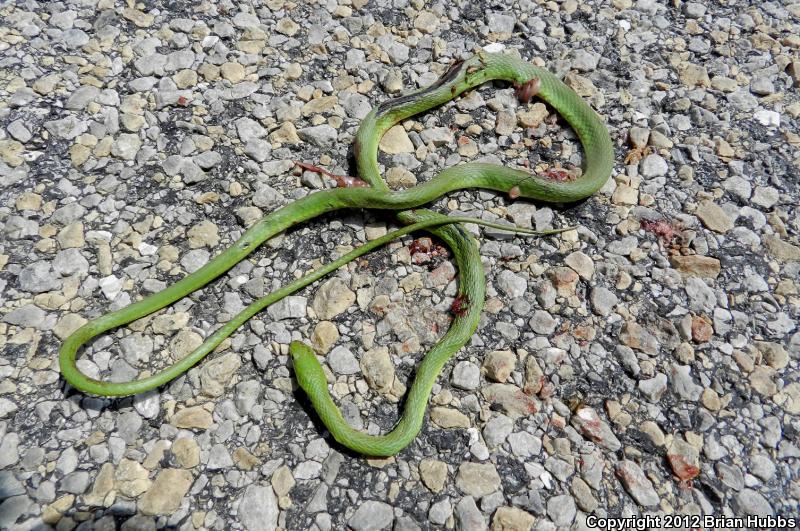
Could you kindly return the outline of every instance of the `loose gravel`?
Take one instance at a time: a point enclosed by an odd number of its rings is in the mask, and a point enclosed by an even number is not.
[[[521,1],[509,3],[336,0],[308,3],[277,0],[219,1],[14,0],[0,4],[0,431],[0,529],[245,529],[250,530],[587,529],[587,517],[710,513],[718,516],[795,515],[800,499],[800,329],[800,95],[800,2]],[[267,212],[334,183],[325,175],[293,169],[294,159],[351,175],[353,133],[373,105],[434,81],[450,64],[482,48],[520,55],[557,73],[604,117],[616,146],[614,177],[596,196],[573,206],[536,204],[482,191],[457,192],[435,203],[434,209],[542,229],[577,225],[559,236],[528,240],[486,229],[479,232],[487,278],[486,311],[470,344],[447,365],[434,390],[429,418],[415,443],[392,459],[366,460],[335,445],[296,386],[287,353],[290,340],[309,340],[324,361],[331,388],[349,423],[374,434],[391,428],[420,359],[449,325],[458,272],[445,255],[414,252],[428,243],[403,239],[278,303],[243,327],[207,360],[165,387],[133,398],[103,399],[85,396],[60,381],[56,354],[62,340],[89,319],[158,291],[200,267]],[[146,375],[184,356],[247,303],[391,228],[390,216],[352,210],[324,216],[273,239],[221,279],[170,308],[96,340],[84,349],[79,367],[88,374],[118,382]],[[392,129],[381,142],[384,175],[392,188],[410,187],[462,161],[488,161],[536,169],[580,167],[582,150],[572,130],[544,103],[517,104],[511,87],[495,83]]]

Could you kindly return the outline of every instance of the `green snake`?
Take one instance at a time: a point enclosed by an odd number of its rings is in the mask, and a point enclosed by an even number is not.
[[[392,431],[375,437],[349,427],[329,394],[327,378],[313,350],[303,342],[291,342],[290,351],[297,380],[335,440],[356,452],[371,456],[389,456],[398,453],[416,437],[423,423],[431,390],[445,363],[465,344],[476,330],[484,303],[485,279],[477,243],[461,223],[474,223],[526,234],[544,233],[470,218],[445,216],[419,207],[455,190],[474,188],[494,190],[518,197],[565,204],[589,197],[605,184],[612,171],[614,152],[607,128],[588,104],[550,72],[510,55],[479,52],[467,60],[454,63],[435,84],[375,106],[362,122],[355,137],[354,150],[359,178],[354,186],[333,188],[311,193],[276,210],[252,225],[238,240],[199,269],[161,291],[87,322],[65,340],[59,352],[60,373],[71,386],[85,393],[103,396],[135,395],[163,385],[190,369],[256,313],[369,251],[410,232],[423,229],[437,236],[452,250],[460,277],[451,327],[423,358],[407,396],[402,416]],[[76,363],[79,347],[100,334],[149,315],[198,290],[233,267],[270,238],[292,226],[325,213],[346,208],[394,210],[403,227],[366,244],[254,302],[214,332],[193,352],[157,374],[127,382],[111,382],[94,379],[81,372]],[[385,132],[404,119],[446,103],[466,91],[493,79],[512,82],[521,101],[527,103],[534,94],[552,106],[572,127],[583,146],[585,166],[580,177],[555,177],[489,163],[469,163],[447,168],[428,181],[400,191],[391,191],[379,176],[378,145]]]

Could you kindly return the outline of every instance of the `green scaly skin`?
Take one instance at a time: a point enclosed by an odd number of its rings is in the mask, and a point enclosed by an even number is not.
[[[606,128],[591,108],[579,97],[550,73],[511,56],[481,53],[453,67],[433,86],[378,106],[366,117],[358,131],[355,144],[359,174],[371,186],[363,188],[339,188],[312,193],[271,213],[248,229],[239,240],[198,270],[160,292],[88,322],[65,340],[59,352],[60,370],[66,381],[83,392],[103,396],[121,396],[141,393],[165,384],[192,367],[255,313],[370,250],[412,230],[425,229],[434,233],[453,249],[460,276],[459,295],[466,303],[466,312],[455,317],[451,328],[424,358],[407,398],[403,415],[396,428],[387,435],[376,437],[365,435],[348,427],[328,393],[325,379],[317,360],[302,343],[293,343],[291,349],[298,380],[325,424],[339,442],[360,453],[378,456],[393,455],[409,444],[421,428],[431,388],[444,364],[467,342],[476,329],[483,303],[485,283],[476,241],[462,228],[452,223],[465,219],[451,218],[423,210],[408,211],[455,190],[477,188],[508,192],[513,188],[522,197],[560,203],[573,202],[592,195],[608,180],[613,164],[613,148]],[[294,225],[328,212],[345,208],[367,208],[399,211],[398,218],[408,226],[367,244],[318,270],[253,303],[209,337],[200,347],[177,363],[152,376],[129,382],[105,382],[88,377],[79,370],[76,363],[78,349],[94,337],[157,311],[200,288],[227,271],[268,239]],[[555,181],[523,171],[492,164],[474,163],[456,166],[443,171],[430,181],[402,191],[390,192],[380,178],[377,160],[377,148],[382,134],[399,121],[447,102],[467,90],[490,80],[503,80],[522,85],[535,77],[541,82],[538,96],[554,107],[575,130],[583,146],[586,164],[582,177],[571,181]]]

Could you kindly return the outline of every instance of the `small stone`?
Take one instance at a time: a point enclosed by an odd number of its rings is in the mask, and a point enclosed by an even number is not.
[[[504,351],[492,351],[484,360],[483,368],[488,378],[501,383],[505,382],[515,368],[516,362],[516,357],[513,352],[506,350]]]
[[[454,368],[451,377],[451,382],[454,387],[470,391],[471,390],[476,390],[480,382],[480,369],[474,363],[467,361],[460,361]]]
[[[498,490],[501,486],[501,482],[500,477],[495,467],[492,463],[479,463],[465,462],[460,465],[458,471],[456,478],[456,486],[463,492],[474,497],[482,497]]]
[[[298,24],[292,20],[288,18],[283,18],[277,22],[276,27],[277,32],[290,37],[296,35],[300,28]]]
[[[355,302],[356,296],[340,278],[334,277],[323,284],[317,292],[312,303],[312,307],[319,319],[328,320],[342,313]]]
[[[582,478],[576,476],[573,478],[571,486],[571,491],[579,508],[588,513],[593,512],[599,505],[599,503],[593,495],[591,488]]]
[[[539,455],[542,447],[542,443],[540,439],[535,436],[523,431],[510,434],[507,438],[508,442],[513,454],[523,459]]]
[[[431,506],[428,512],[428,518],[431,523],[438,526],[444,525],[452,515],[453,509],[449,499],[448,498],[444,498]]]
[[[589,256],[584,253],[579,251],[576,251],[566,256],[564,262],[577,272],[582,279],[590,281],[594,274],[595,269],[593,260]]]
[[[46,316],[45,312],[33,304],[27,304],[11,311],[3,316],[2,320],[6,323],[18,326],[27,327],[39,327],[44,321]]]
[[[432,422],[438,426],[445,429],[460,428],[469,428],[471,424],[469,418],[464,414],[456,409],[444,407],[435,407],[431,409],[430,417]]]
[[[521,389],[515,385],[495,383],[485,387],[482,390],[482,394],[485,400],[491,404],[495,404],[500,406],[504,413],[514,419],[521,417],[529,416],[535,413],[539,410],[539,403],[535,398],[527,394]]]
[[[119,135],[112,145],[111,154],[115,157],[125,160],[131,160],[135,159],[141,147],[142,143],[137,134],[128,133],[124,133]]]
[[[437,493],[442,491],[446,480],[448,471],[446,463],[432,459],[423,459],[420,463],[419,470],[422,481],[431,491]]]
[[[279,506],[274,491],[270,486],[253,484],[248,486],[239,500],[237,515],[244,528],[250,531],[273,531],[277,529],[279,513]]]
[[[173,416],[170,422],[173,426],[180,428],[191,429],[207,429],[212,425],[213,421],[212,414],[200,406],[192,406],[178,411]]]
[[[683,61],[678,64],[677,68],[678,74],[681,84],[687,87],[707,87],[711,84],[706,67],[704,66],[692,64],[686,61]]]
[[[667,459],[676,477],[682,481],[688,481],[699,475],[700,471],[699,452],[695,447],[678,437],[675,437],[667,452]]]
[[[509,270],[504,269],[497,277],[497,285],[500,290],[511,298],[517,298],[523,296],[527,289],[527,280]]]
[[[208,454],[208,459],[205,467],[210,470],[220,470],[227,469],[233,466],[234,464],[230,454],[227,449],[223,444],[214,444],[211,448]]]
[[[139,499],[138,508],[144,515],[170,515],[177,511],[184,496],[188,491],[193,481],[192,475],[189,471],[181,469],[168,469],[160,471],[151,488]]]
[[[51,263],[44,261],[37,261],[25,266],[19,273],[17,277],[18,288],[24,291],[32,293],[41,293],[57,289],[61,286],[61,282],[54,273],[52,267]]]
[[[763,237],[763,242],[770,254],[780,262],[785,262],[800,261],[800,246],[795,245],[781,240],[779,236],[772,234]]]
[[[754,94],[760,96],[767,96],[775,92],[775,88],[774,84],[770,78],[765,76],[757,76],[752,79],[750,85],[750,91]]]
[[[650,134],[650,129],[642,127],[631,127],[628,133],[629,141],[633,147],[641,149],[647,146]]]
[[[269,134],[270,141],[282,144],[291,144],[289,145],[299,144],[301,140],[294,125],[290,122],[286,121],[279,128]]]
[[[436,127],[423,130],[419,137],[427,144],[432,144],[435,146],[440,146],[452,143],[454,139],[453,133],[446,127]]]
[[[565,528],[570,526],[573,522],[577,513],[575,501],[571,496],[565,494],[550,498],[547,502],[547,515],[557,526]]]
[[[225,62],[220,67],[220,73],[223,78],[235,84],[241,82],[245,76],[245,70],[244,66],[236,62]]]
[[[20,142],[13,140],[0,140],[0,160],[12,167],[17,167],[23,164],[24,160],[21,156],[24,150],[24,146]]]
[[[692,319],[691,328],[692,340],[697,343],[705,343],[709,341],[713,335],[714,330],[711,321],[707,317],[701,316],[694,316]]]
[[[554,288],[556,288],[558,295],[568,297],[575,294],[577,285],[579,278],[578,274],[571,268],[567,267],[553,267],[548,272],[548,276]]]
[[[386,393],[390,392],[394,383],[395,375],[395,369],[390,357],[388,347],[376,347],[366,352],[362,357],[360,364],[362,372],[369,386],[379,392]]]
[[[320,321],[315,327],[311,337],[311,344],[317,354],[325,355],[338,340],[340,335],[335,324],[330,321]]]
[[[303,128],[297,131],[298,136],[303,140],[321,148],[330,148],[334,146],[337,141],[337,133],[335,129],[329,125],[325,124]]]
[[[668,171],[669,167],[665,159],[657,154],[651,154],[643,159],[640,164],[640,173],[645,178],[654,178],[666,175]]]
[[[214,397],[220,396],[224,393],[225,389],[231,382],[234,373],[238,370],[241,365],[241,361],[239,355],[235,353],[229,353],[204,364],[200,370],[201,389],[203,394]]]
[[[581,49],[579,49],[572,52],[571,56],[572,60],[572,67],[583,72],[590,72],[596,70],[597,68],[600,57],[598,54]]]
[[[619,338],[623,344],[632,348],[646,353],[652,355],[656,355],[660,347],[658,340],[646,329],[634,321],[627,321],[620,331]]]
[[[593,408],[582,407],[572,416],[571,423],[584,437],[611,451],[616,451],[620,449],[622,445],[613,433],[606,422],[604,422]]]
[[[439,17],[434,13],[430,11],[421,11],[414,20],[414,28],[423,33],[429,34],[435,32],[439,25]]]
[[[195,249],[205,247],[214,248],[219,242],[219,231],[217,226],[209,220],[203,220],[187,231],[188,242],[190,248]]]
[[[714,279],[717,278],[721,270],[721,265],[718,259],[710,257],[698,255],[675,255],[670,257],[670,264],[677,270],[684,275],[689,276],[695,276]]]
[[[327,355],[327,362],[330,367],[335,373],[347,375],[356,374],[360,371],[359,363],[352,352],[347,348],[343,346],[337,346]]]
[[[765,362],[774,369],[779,370],[785,368],[789,362],[789,355],[783,345],[776,343],[760,341],[753,342],[755,347],[761,354]]]
[[[299,296],[286,296],[278,302],[270,306],[267,311],[270,317],[277,321],[288,319],[294,319],[306,317],[307,313],[307,298]]]
[[[542,102],[537,102],[531,106],[526,110],[517,112],[516,115],[518,123],[521,127],[528,128],[538,128],[541,123],[548,117],[549,113],[546,106]]]
[[[262,383],[257,380],[247,380],[236,385],[236,391],[234,397],[234,402],[238,412],[242,415],[248,415],[258,400],[262,387]]]
[[[670,368],[670,375],[673,391],[684,400],[695,402],[699,399],[703,389],[700,385],[695,384],[691,376],[691,367],[687,365],[681,365],[673,364]]]
[[[195,440],[189,438],[183,437],[176,440],[171,446],[170,451],[175,458],[177,464],[184,468],[192,468],[198,465],[200,461],[200,450],[199,446]]]
[[[3,418],[12,414],[16,412],[18,408],[16,404],[10,400],[6,398],[0,398],[0,418]]]
[[[96,477],[91,491],[83,497],[83,502],[90,507],[107,507],[113,504],[116,494],[114,489],[115,481],[114,477],[115,473],[114,466],[110,463],[104,463]]]
[[[9,134],[13,138],[23,144],[24,144],[31,140],[33,135],[28,129],[25,124],[22,120],[15,120],[8,125],[6,129]]]
[[[752,515],[765,517],[774,515],[774,510],[768,500],[762,494],[755,490],[746,487],[735,495],[732,506],[735,514],[746,515]]]
[[[391,155],[405,153],[414,153],[414,146],[404,128],[400,125],[396,125],[388,130],[381,139],[379,145],[381,151]]]
[[[667,388],[668,380],[666,375],[660,372],[650,379],[640,380],[638,386],[639,390],[645,395],[650,402],[657,403],[661,399]]]
[[[543,335],[549,335],[553,333],[558,325],[558,321],[547,311],[543,310],[536,310],[529,322],[530,327],[535,333]]]
[[[458,529],[462,530],[479,531],[485,531],[488,529],[482,513],[478,508],[472,496],[464,496],[458,503],[455,509],[456,519],[459,525]]]
[[[417,185],[417,179],[415,175],[405,168],[400,166],[395,166],[386,171],[386,181],[388,186],[392,189],[408,188]]]
[[[506,416],[501,414],[493,414],[490,419],[483,428],[483,436],[487,446],[490,448],[494,448],[504,443],[515,427],[513,420]]]
[[[184,69],[179,71],[172,76],[172,79],[175,83],[178,89],[187,89],[196,86],[198,81],[198,76],[196,71],[189,69]]]
[[[721,409],[722,405],[721,401],[717,393],[708,387],[702,391],[701,397],[701,401],[702,405],[711,411],[718,411]]]
[[[774,370],[770,367],[760,366],[756,366],[750,374],[750,383],[754,390],[767,397],[771,397],[775,395],[778,389],[774,379],[776,375]]]
[[[248,117],[242,117],[235,121],[237,133],[241,141],[246,143],[254,139],[258,139],[264,137],[268,132],[258,122]]]
[[[118,492],[128,497],[135,498],[142,494],[150,488],[152,483],[149,479],[149,471],[136,461],[126,459],[122,459],[117,468],[115,474],[115,486]]]
[[[348,521],[349,527],[354,531],[381,531],[389,528],[394,520],[394,515],[392,507],[388,504],[383,502],[373,500],[369,500],[362,503],[353,515]]]
[[[534,516],[523,510],[516,507],[499,507],[492,518],[492,522],[491,531],[527,531],[531,530],[536,520]]]
[[[619,478],[626,490],[636,502],[645,507],[653,507],[659,505],[660,499],[653,487],[651,482],[645,475],[641,468],[634,462],[626,459],[619,462],[616,466],[616,476]]]
[[[779,191],[772,187],[757,186],[751,200],[754,203],[766,209],[772,208],[779,200]]]
[[[276,470],[271,479],[271,484],[276,494],[280,497],[288,495],[292,488],[295,486],[296,482],[289,467],[284,465],[277,470]]]
[[[612,195],[612,202],[621,205],[637,205],[639,201],[639,195],[638,190],[624,184],[618,184]]]
[[[597,286],[592,289],[590,298],[594,312],[599,315],[604,316],[609,316],[618,303],[618,297],[610,290],[602,286]]]
[[[703,201],[698,206],[695,214],[707,228],[716,232],[724,234],[734,227],[733,223],[723,209],[711,201]]]
[[[184,358],[200,346],[203,342],[203,337],[191,330],[181,330],[169,341],[169,349],[172,355],[173,360],[177,361]]]
[[[66,226],[57,234],[56,239],[59,243],[62,249],[77,248],[81,248],[85,245],[84,228],[83,223],[75,221]]]
[[[146,28],[152,25],[155,19],[155,16],[138,10],[126,7],[121,11],[124,18],[134,23],[137,27]]]

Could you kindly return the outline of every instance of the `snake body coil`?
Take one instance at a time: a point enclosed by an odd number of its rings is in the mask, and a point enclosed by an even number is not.
[[[140,393],[163,385],[191,368],[257,312],[363,254],[413,230],[428,229],[452,249],[459,272],[458,298],[465,301],[463,311],[456,312],[450,329],[430,351],[419,366],[400,421],[389,434],[372,437],[349,427],[328,392],[326,379],[314,353],[303,342],[293,342],[290,349],[299,384],[308,395],[316,411],[338,442],[364,455],[385,456],[399,452],[414,439],[422,425],[431,389],[444,364],[468,341],[476,329],[483,306],[485,281],[476,241],[458,222],[469,222],[505,228],[479,220],[450,217],[426,210],[412,210],[457,189],[482,188],[508,193],[513,196],[562,203],[577,201],[595,193],[609,178],[613,164],[613,147],[605,125],[585,102],[548,71],[507,55],[481,53],[454,65],[431,86],[376,106],[362,123],[356,135],[355,148],[358,175],[370,186],[355,188],[336,188],[312,193],[273,212],[254,224],[232,245],[201,268],[162,291],[86,323],[65,340],[59,352],[60,372],[69,384],[86,393],[104,396],[120,396]],[[204,343],[184,358],[155,375],[128,382],[107,382],[88,377],[76,366],[77,349],[96,336],[150,314],[199,289],[237,264],[266,240],[292,226],[331,211],[345,208],[365,208],[397,211],[397,219],[408,226],[366,244],[315,271],[254,302],[208,337]],[[380,177],[377,156],[380,137],[399,121],[442,104],[489,80],[502,80],[514,83],[522,100],[528,100],[535,93],[553,107],[574,128],[584,149],[585,169],[577,179],[555,179],[495,164],[470,163],[448,168],[429,181],[401,191],[390,191]],[[512,227],[514,232],[534,232]]]

